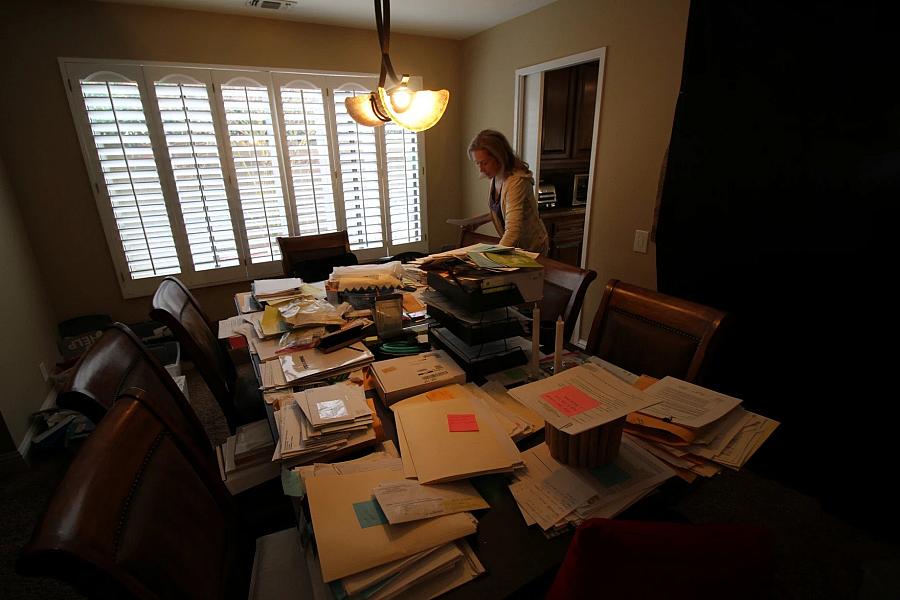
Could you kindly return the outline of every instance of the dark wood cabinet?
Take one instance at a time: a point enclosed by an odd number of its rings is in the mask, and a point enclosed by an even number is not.
[[[561,69],[546,72],[544,76],[544,92],[542,116],[541,159],[543,169],[566,168],[580,168],[587,169],[592,147],[594,111],[596,96],[599,63],[595,61]]]
[[[568,208],[542,212],[541,216],[547,229],[550,242],[548,256],[555,260],[576,266],[580,266],[584,234],[585,208]]]

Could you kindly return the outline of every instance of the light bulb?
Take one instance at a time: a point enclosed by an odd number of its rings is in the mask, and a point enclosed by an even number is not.
[[[402,113],[406,111],[411,106],[415,93],[404,85],[395,88],[389,92],[390,101],[392,107],[395,112]]]

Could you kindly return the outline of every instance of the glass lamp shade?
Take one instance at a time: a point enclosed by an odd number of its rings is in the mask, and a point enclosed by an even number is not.
[[[412,98],[405,110],[400,111],[396,110],[387,91],[383,87],[377,90],[379,101],[379,105],[392,120],[403,128],[416,132],[428,129],[435,125],[440,119],[445,111],[449,100],[449,90],[430,91],[430,90],[410,91]]]
[[[384,125],[386,120],[381,119],[375,111],[373,105],[373,101],[379,101],[378,97],[373,93],[345,98],[345,106],[348,113],[354,121],[364,126],[373,127]]]

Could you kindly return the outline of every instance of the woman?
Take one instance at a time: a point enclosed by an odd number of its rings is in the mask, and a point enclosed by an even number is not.
[[[534,180],[527,164],[516,155],[502,133],[492,130],[484,130],[475,136],[468,148],[468,153],[482,175],[491,179],[489,202],[490,213],[482,216],[481,221],[472,228],[492,220],[501,238],[500,244],[543,254],[548,251],[548,233],[539,215],[534,190]]]

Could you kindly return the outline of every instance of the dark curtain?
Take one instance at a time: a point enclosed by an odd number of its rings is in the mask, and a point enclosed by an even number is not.
[[[880,6],[833,2],[811,3],[693,0],[690,10],[681,90],[675,116],[657,228],[658,287],[660,291],[728,310],[732,320],[715,366],[713,386],[745,399],[745,406],[782,421],[783,425],[751,466],[819,496],[828,508],[885,532],[883,518],[897,499],[882,478],[894,465],[893,432],[900,420],[891,378],[895,339],[895,286],[893,205],[900,197],[900,97],[892,89],[900,74],[895,15]],[[891,514],[891,530],[896,534],[898,520]]]

